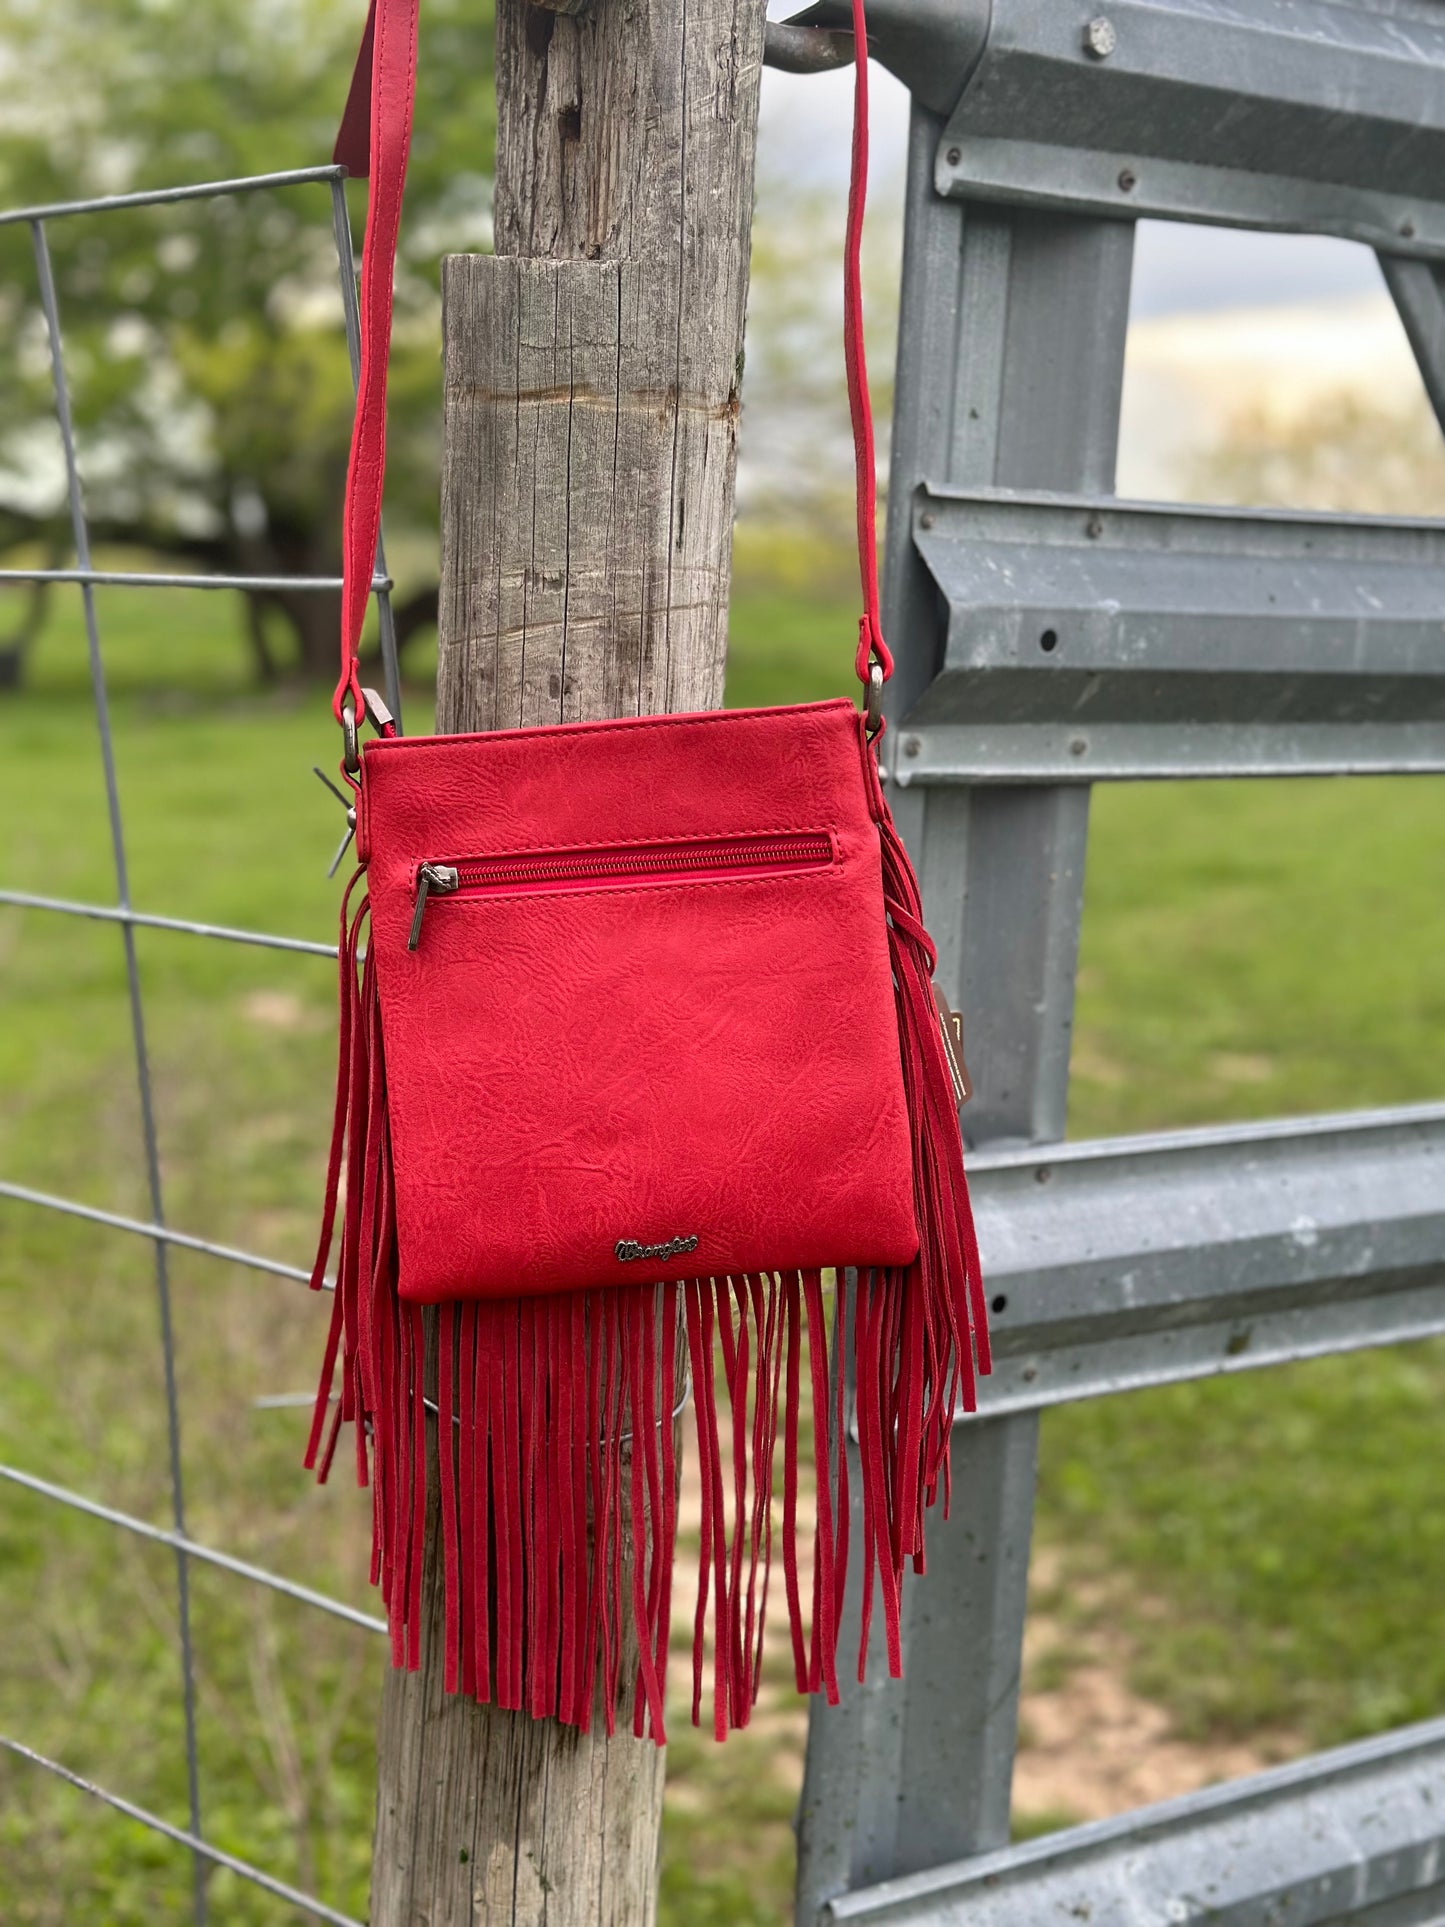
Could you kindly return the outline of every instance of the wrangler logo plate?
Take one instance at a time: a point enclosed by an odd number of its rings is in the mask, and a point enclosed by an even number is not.
[[[614,1248],[614,1255],[617,1261],[624,1262],[646,1259],[667,1259],[694,1251],[700,1242],[697,1234],[680,1236],[658,1244],[645,1244],[632,1240],[619,1240]]]

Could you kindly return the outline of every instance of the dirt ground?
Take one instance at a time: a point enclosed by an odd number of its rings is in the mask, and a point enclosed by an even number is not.
[[[1084,1625],[1065,1625],[1045,1611],[1032,1611],[1026,1628],[1019,1739],[1013,1787],[1015,1826],[1032,1831],[1048,1821],[1063,1823],[1100,1819],[1137,1806],[1170,1799],[1220,1781],[1258,1772],[1308,1748],[1289,1734],[1269,1734],[1252,1743],[1184,1740],[1173,1731],[1168,1711],[1133,1690],[1128,1680],[1135,1654],[1127,1637],[1092,1613]],[[1047,1552],[1035,1554],[1034,1590],[1054,1592],[1056,1563]]]

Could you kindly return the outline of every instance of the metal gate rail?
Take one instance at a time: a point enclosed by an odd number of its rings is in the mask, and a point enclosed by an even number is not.
[[[1445,1104],[1372,1113],[1174,1133],[980,1154],[971,1164],[980,1238],[987,1255],[996,1369],[980,1386],[980,1410],[987,1415],[1433,1335],[1445,1325],[1440,1272],[1445,1242]]]
[[[1321,1754],[1231,1786],[1217,1787],[956,1866],[887,1883],[829,1903],[824,1920],[897,1927],[1075,1927],[1075,1923],[1120,1920],[1143,1923],[1207,1920],[1215,1927],[1255,1927],[1256,1922],[1321,1927],[1347,1919],[1374,1927],[1421,1927],[1445,1917],[1445,1719]]]
[[[965,1115],[998,1360],[977,1415],[954,1429],[952,1520],[932,1535],[927,1581],[905,1586],[905,1680],[889,1683],[881,1651],[839,1707],[813,1709],[799,1828],[798,1921],[1118,1927],[1207,1918],[1232,1924],[1445,1921],[1445,1722],[1397,1734],[1159,1808],[1010,1848],[1010,1805],[1040,1410],[1061,1401],[1445,1332],[1445,1105],[1068,1145],[1062,1144],[1089,797],[1095,779],[1445,770],[1445,525],[1119,502],[1113,492],[1134,230],[1139,215],[1351,236],[1375,247],[1438,416],[1445,408],[1445,20],[1429,0],[1093,0],[870,0],[870,47],[913,91],[887,553],[887,627],[898,661],[887,745],[894,811],[918,869],[945,994],[965,1011],[976,1097]],[[807,18],[836,25],[840,8],[824,0]]]

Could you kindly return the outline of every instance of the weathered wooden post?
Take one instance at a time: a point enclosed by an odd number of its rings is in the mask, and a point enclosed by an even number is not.
[[[456,731],[716,706],[722,700],[738,407],[765,0],[497,0],[496,257],[453,257],[443,275],[446,401],[437,726]],[[660,1750],[624,1731],[611,1741],[443,1695],[438,1558],[434,1531],[427,1559],[428,1632],[420,1674],[390,1674],[381,1711],[372,1926],[644,1927],[654,1919],[664,1761]]]

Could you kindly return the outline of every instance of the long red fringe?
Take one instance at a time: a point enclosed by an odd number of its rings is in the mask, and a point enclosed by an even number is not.
[[[851,1316],[863,1552],[861,1680],[877,1590],[891,1674],[901,1672],[900,1591],[906,1562],[924,1569],[923,1511],[948,1491],[948,1442],[954,1408],[974,1409],[974,1370],[988,1371],[985,1309],[946,1056],[930,985],[935,955],[920,918],[917,888],[865,753],[882,842],[887,913],[914,1152],[921,1253],[909,1269],[860,1272],[854,1291],[827,1292],[821,1271],[697,1280],[441,1307],[430,1359],[422,1308],[400,1299],[385,1077],[374,961],[362,952],[369,905],[354,876],[342,903],[340,1057],[323,1229],[311,1285],[322,1289],[339,1214],[340,1242],[332,1317],[305,1463],[327,1478],[343,1423],[355,1424],[357,1478],[373,1492],[372,1576],[386,1602],[394,1665],[419,1666],[428,1434],[435,1427],[445,1590],[445,1687],[588,1731],[599,1706],[609,1734],[624,1703],[623,1654],[629,1653],[633,1733],[661,1741],[679,1485],[672,1424],[680,1408],[676,1360],[687,1359],[702,1499],[691,1714],[701,1721],[708,1653],[714,1733],[746,1725],[758,1693],[773,1546],[775,1463],[782,1428],[781,1558],[797,1688],[838,1699],[837,1655],[849,1553],[850,1476],[842,1353]],[[801,1597],[798,1504],[805,1352],[816,1472],[811,1599]],[[718,1393],[726,1398],[731,1444],[724,1455]]]

